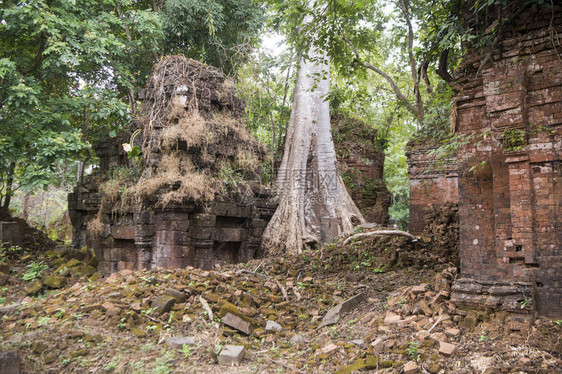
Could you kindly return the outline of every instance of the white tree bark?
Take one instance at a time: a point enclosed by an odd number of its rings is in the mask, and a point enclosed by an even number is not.
[[[337,167],[336,155],[330,129],[330,117],[328,96],[329,88],[329,59],[325,50],[317,50],[309,51],[308,58],[301,58],[293,102],[293,106],[287,131],[284,153],[276,184],[279,205],[263,235],[262,247],[267,255],[296,254],[301,253],[305,244],[314,245],[332,241],[337,235],[351,230],[354,226],[366,222],[345,188],[341,175]]]

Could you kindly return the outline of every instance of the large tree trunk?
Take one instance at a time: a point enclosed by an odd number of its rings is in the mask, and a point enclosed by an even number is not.
[[[13,192],[13,187],[16,163],[11,161],[9,168],[6,180],[6,191],[4,195],[4,200],[0,202],[0,220],[6,220],[9,216],[9,209]]]
[[[286,137],[283,159],[278,174],[276,186],[279,199],[279,205],[263,235],[262,247],[267,255],[278,255],[288,253],[299,254],[305,245],[313,245],[332,241],[338,234],[351,230],[355,225],[366,222],[347,192],[337,166],[335,151],[330,129],[329,103],[327,96],[329,89],[329,58],[324,50],[315,50],[310,52],[307,59],[301,58],[295,91],[292,111]]]

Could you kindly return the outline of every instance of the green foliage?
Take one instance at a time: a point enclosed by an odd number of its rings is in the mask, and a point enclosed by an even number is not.
[[[228,74],[239,62],[247,57],[252,47],[257,41],[258,33],[264,21],[263,10],[253,0],[166,0],[163,13],[163,28],[165,35],[165,49],[171,53],[184,55],[221,68]]]
[[[155,374],[170,374],[173,372],[172,365],[172,361],[174,357],[174,351],[166,351],[162,356],[156,359],[155,364],[156,365],[153,371],[151,371]]]
[[[27,265],[28,270],[22,276],[23,280],[28,281],[32,281],[40,277],[43,270],[47,269],[49,267],[48,266],[40,262],[39,263],[35,262],[30,263],[32,264]]]
[[[414,361],[418,361],[419,357],[419,353],[418,349],[419,343],[415,342],[410,342],[407,348],[407,351],[410,356]]]
[[[145,11],[137,10],[128,0],[108,1],[57,1],[38,0],[31,2],[3,2],[0,6],[0,42],[3,47],[0,51],[0,149],[0,179],[5,194],[10,194],[12,185],[27,191],[42,188],[56,181],[58,164],[67,165],[89,154],[87,141],[92,141],[112,128],[119,128],[128,122],[128,104],[135,104],[129,99],[132,86],[151,65],[150,59],[136,58],[154,52],[153,45],[158,45],[160,25],[156,17],[152,17]]]
[[[525,136],[525,132],[523,130],[515,129],[510,128],[503,131],[501,143],[502,147],[505,151],[516,151],[520,150],[524,148],[526,144]]]
[[[18,246],[12,246],[8,244],[10,243],[0,243],[0,263],[5,262],[7,262],[14,259],[16,256],[22,252],[22,248]]]
[[[524,299],[519,301],[520,305],[520,308],[523,309],[532,302],[532,298],[526,298]]]
[[[260,48],[251,60],[240,69],[237,84],[237,91],[245,103],[246,126],[256,139],[267,145],[273,155],[279,156],[281,146],[289,120],[292,102],[291,98],[294,87],[295,72],[293,51],[288,50],[275,56]],[[271,166],[268,166],[268,171],[271,172]]]

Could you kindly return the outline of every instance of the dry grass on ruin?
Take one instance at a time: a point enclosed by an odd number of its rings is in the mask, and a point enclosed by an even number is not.
[[[160,189],[170,189],[161,195],[159,203],[163,206],[167,206],[171,203],[180,203],[186,200],[192,200],[198,202],[214,200],[214,179],[197,171],[189,158],[178,153],[171,153],[163,156],[156,175],[149,178],[145,178],[140,180],[135,188],[136,194],[141,197],[155,196]]]
[[[187,110],[182,106],[177,97],[176,97],[168,115],[170,125],[164,128],[161,135],[162,147],[170,149],[177,145],[179,141],[183,141],[190,147],[201,146],[213,142],[213,133],[208,131],[208,126],[205,120],[197,110]]]

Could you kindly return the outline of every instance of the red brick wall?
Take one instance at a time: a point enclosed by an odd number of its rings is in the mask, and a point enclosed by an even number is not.
[[[548,18],[545,14],[525,15],[515,23],[520,25],[511,31],[488,63],[481,70],[481,75],[476,75],[483,56],[474,52],[470,54],[456,74],[455,100],[457,115],[456,127],[459,134],[469,136],[476,134],[476,139],[458,150],[461,275],[481,281],[523,282],[534,289],[533,304],[540,314],[558,317],[562,316],[562,256],[561,222],[562,98],[562,49],[554,50],[550,34],[553,29],[562,34],[562,12],[559,7],[550,29],[550,9]],[[505,145],[506,129],[522,130],[524,143],[521,149],[507,149]],[[479,135],[487,131],[486,137]]]
[[[431,209],[440,207],[445,203],[450,202],[456,204],[458,201],[458,184],[456,159],[452,157],[437,161],[434,156],[428,155],[428,152],[434,148],[434,146],[425,144],[410,144],[408,152],[408,160],[410,184],[410,207],[409,232],[415,235],[421,234],[425,226],[424,217],[425,212]]]

